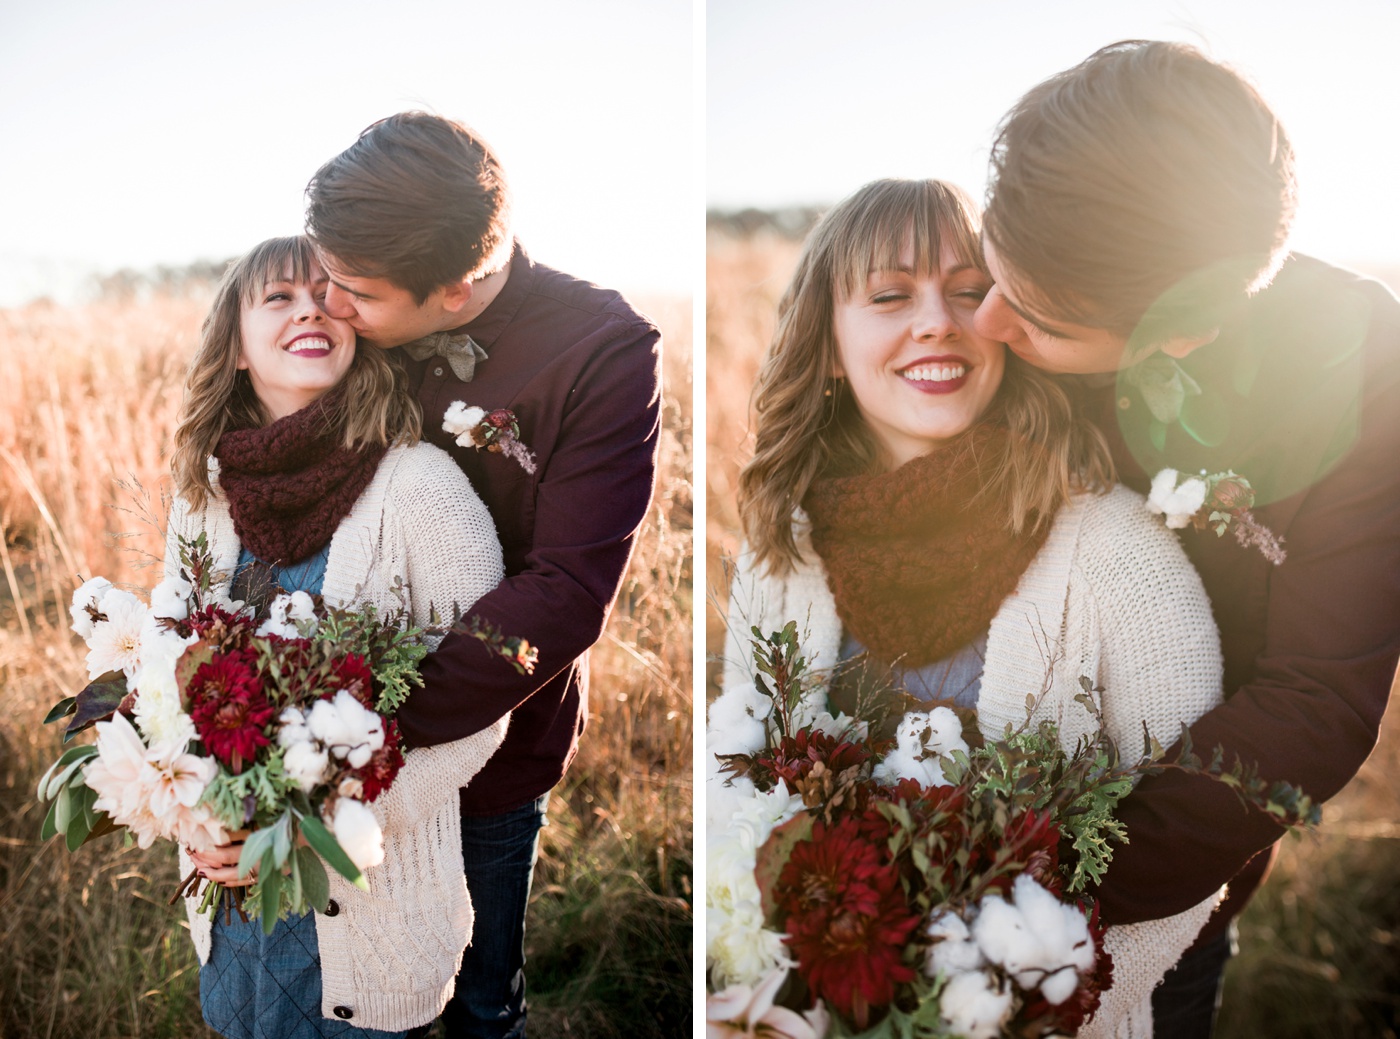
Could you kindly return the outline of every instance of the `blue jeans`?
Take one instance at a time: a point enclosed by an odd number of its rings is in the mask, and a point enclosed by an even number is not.
[[[1229,928],[1200,948],[1186,954],[1166,975],[1163,981],[1152,993],[1154,1032],[1155,1039],[1211,1039],[1220,1002],[1224,969],[1235,950],[1236,932],[1233,922]]]
[[[463,856],[467,886],[475,912],[472,942],[466,949],[454,994],[441,1015],[447,1039],[514,1039],[525,1035],[524,927],[541,826],[546,824],[547,793],[536,801],[500,815],[462,817]]]

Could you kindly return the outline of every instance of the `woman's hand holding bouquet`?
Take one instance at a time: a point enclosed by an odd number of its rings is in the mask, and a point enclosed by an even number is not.
[[[428,651],[424,638],[448,629],[425,630],[409,624],[406,610],[382,618],[372,606],[352,610],[329,607],[303,592],[276,596],[262,615],[227,598],[202,536],[180,545],[181,571],[155,588],[149,606],[99,577],[87,582],[73,595],[73,628],[88,643],[89,686],[55,706],[45,721],[69,718],[64,739],[95,725],[96,743],[68,748],[39,782],[39,797],[51,803],[41,836],[64,835],[69,850],[119,827],[144,848],[160,837],[181,843],[197,864],[174,894],[202,897],[202,910],[260,914],[267,932],[281,916],[325,907],[329,897],[326,864],[361,888],[368,888],[362,872],[383,861],[383,811],[374,805],[393,783],[405,759],[393,714],[419,680],[417,666]],[[475,617],[458,626],[523,673],[532,670],[537,652],[521,639],[506,638]]]

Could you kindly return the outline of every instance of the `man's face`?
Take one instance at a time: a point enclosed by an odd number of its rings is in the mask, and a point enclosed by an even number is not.
[[[398,346],[444,328],[442,310],[436,303],[437,290],[419,305],[412,293],[385,279],[352,276],[340,269],[332,257],[322,256],[330,280],[325,295],[324,309],[329,316],[347,321],[365,343],[382,348]]]
[[[1008,282],[992,244],[984,240],[984,256],[996,283],[980,305],[974,319],[974,326],[981,335],[1004,342],[1011,350],[1028,363],[1049,372],[1086,374],[1116,371],[1127,362],[1125,339],[1106,330],[1040,319],[1018,301],[1018,288],[1024,288],[1024,283]]]

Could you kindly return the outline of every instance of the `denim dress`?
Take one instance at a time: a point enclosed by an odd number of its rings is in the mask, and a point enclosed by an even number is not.
[[[201,1005],[205,1023],[228,1039],[400,1039],[408,1033],[368,1029],[321,1015],[322,975],[314,912],[279,921],[270,935],[264,935],[260,919],[244,923],[235,916],[227,925],[221,913],[213,922],[209,958],[200,971]],[[330,545],[319,552],[289,567],[271,567],[271,577],[284,590],[319,594],[324,581]],[[233,594],[240,599],[240,580],[250,573],[254,558],[245,548],[240,556]]]
[[[982,674],[984,670],[987,636],[986,632],[948,656],[920,667],[895,668],[893,677],[902,684],[904,691],[920,700],[952,700],[958,707],[975,708],[979,697]],[[851,659],[866,651],[864,646],[848,632],[843,634],[839,657],[843,661]]]

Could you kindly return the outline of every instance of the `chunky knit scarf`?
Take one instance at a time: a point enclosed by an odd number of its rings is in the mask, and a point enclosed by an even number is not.
[[[347,450],[338,432],[330,429],[330,419],[339,404],[342,390],[338,387],[303,409],[264,427],[226,431],[214,451],[220,463],[219,483],[228,501],[235,530],[243,546],[266,563],[290,564],[301,560],[324,546],[370,482],[387,448],[383,445],[369,445]]]
[[[956,446],[913,460],[893,472],[816,480],[803,502],[812,524],[812,543],[825,566],[842,624],[878,659],[916,668],[946,657],[985,632],[1004,599],[1011,594],[1048,534],[1048,522],[1032,532],[1035,515],[1028,517],[1021,536],[1006,529],[1007,502],[987,496],[968,506],[982,488],[980,463],[1000,455],[1006,431],[989,423],[978,426]]]

